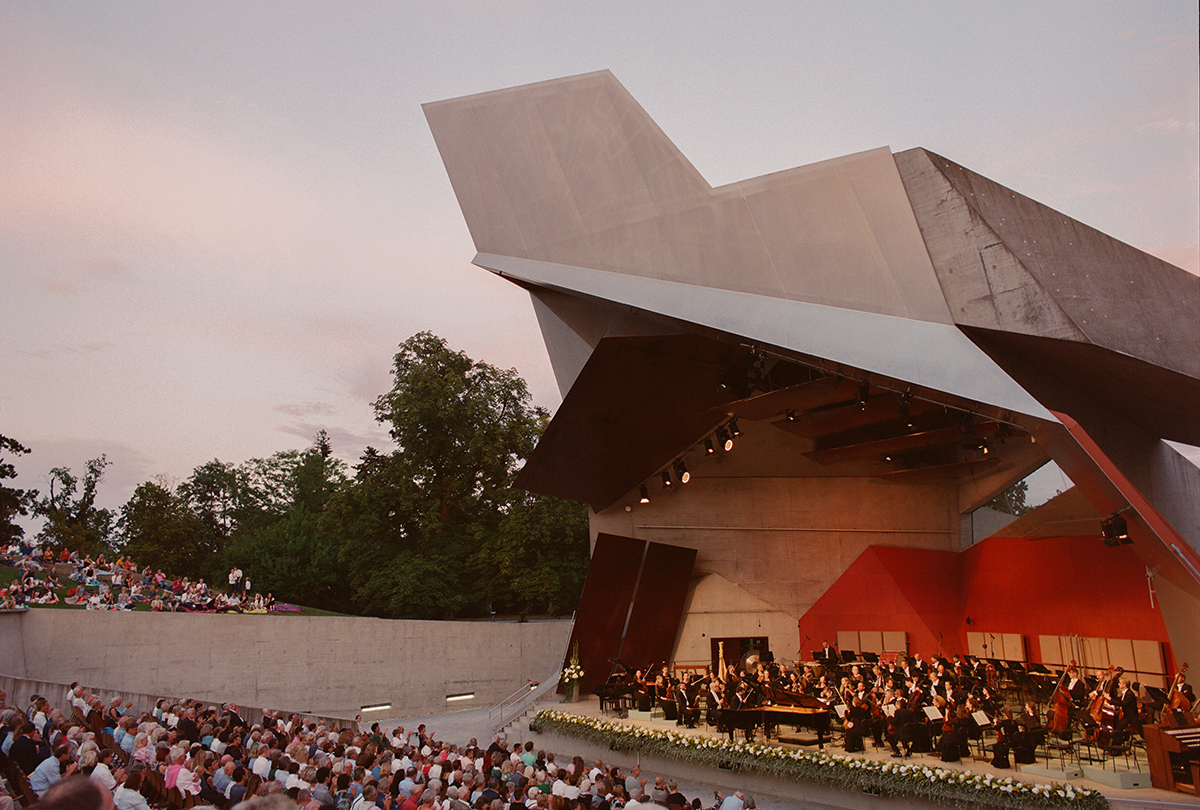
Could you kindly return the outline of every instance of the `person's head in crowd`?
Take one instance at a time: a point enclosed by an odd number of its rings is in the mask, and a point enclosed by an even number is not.
[[[98,783],[84,776],[79,775],[65,778],[51,786],[36,805],[37,810],[112,810],[114,806],[112,795]]]

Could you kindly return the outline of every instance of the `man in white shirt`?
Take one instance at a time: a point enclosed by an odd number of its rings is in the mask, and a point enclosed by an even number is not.
[[[269,749],[265,744],[258,746],[257,755],[250,763],[252,772],[257,775],[263,780],[267,779],[270,770]]]

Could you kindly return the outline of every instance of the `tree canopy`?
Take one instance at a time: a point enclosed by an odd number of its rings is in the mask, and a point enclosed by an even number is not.
[[[39,544],[57,551],[64,549],[76,550],[89,554],[99,554],[110,550],[109,544],[113,521],[112,510],[95,506],[98,488],[110,463],[104,454],[86,462],[83,478],[78,478],[65,466],[51,469],[49,489],[46,494],[34,499],[32,507],[33,514],[45,521],[37,536]]]
[[[397,447],[387,455],[369,447],[356,467],[356,475],[331,499],[325,521],[339,545],[339,558],[349,573],[355,601],[364,611],[380,615],[430,616],[481,615],[491,610],[569,609],[577,602],[588,557],[585,507],[521,493],[512,486],[514,477],[545,426],[545,413],[531,405],[527,386],[514,370],[503,370],[451,350],[442,339],[424,331],[404,342],[394,358],[392,388],[375,401],[376,418],[387,425]],[[576,520],[558,519],[545,526],[532,526],[533,515],[567,515],[574,509]]]
[[[36,491],[27,490],[8,486],[5,481],[16,478],[17,473],[14,465],[6,458],[6,454],[17,456],[29,453],[29,449],[16,440],[0,434],[0,544],[9,544],[24,537],[24,528],[15,521],[18,516],[26,516],[37,495]]]
[[[52,469],[46,496],[0,487],[0,517],[7,521],[18,513],[9,501],[32,504],[34,514],[46,520],[38,539],[56,550],[64,548],[93,554],[111,550],[169,574],[220,583],[231,566],[242,568],[254,591],[273,594],[277,600],[346,612],[393,617],[466,617],[502,613],[566,613],[577,604],[589,561],[587,512],[582,504],[525,493],[513,487],[514,478],[549,421],[546,413],[532,405],[526,384],[516,372],[477,362],[425,331],[402,342],[393,360],[391,388],[376,399],[373,410],[395,443],[390,449],[365,448],[353,469],[335,457],[330,437],[320,430],[310,447],[234,463],[215,458],[196,467],[186,479],[174,485],[161,476],[142,483],[116,514],[94,505],[108,460],[102,456],[89,462],[81,479],[65,467]],[[0,451],[27,452],[19,444],[0,436]],[[0,481],[13,476],[0,455]]]

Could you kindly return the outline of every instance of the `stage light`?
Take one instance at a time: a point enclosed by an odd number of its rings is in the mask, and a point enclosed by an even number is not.
[[[721,371],[718,376],[718,388],[721,390],[727,390],[729,387],[729,377],[727,371]]]
[[[650,501],[648,494],[648,487],[644,484],[639,485],[639,503],[644,504],[648,504]]]
[[[857,405],[860,410],[864,410],[866,409],[870,394],[870,387],[868,381],[864,380],[859,384],[857,396]]]
[[[741,435],[741,432],[738,426],[737,419],[735,418],[730,418],[728,425],[730,432],[733,437],[737,437]]]
[[[883,462],[889,463],[893,461],[893,457],[890,455],[885,455],[883,460],[885,461]]]
[[[666,489],[670,488],[673,484],[670,474],[669,470],[662,470],[661,475],[663,488]]]
[[[683,459],[676,459],[673,465],[676,477],[681,484],[687,484],[690,480],[691,475],[690,474]]]
[[[705,450],[706,455],[713,455],[715,451],[711,438],[705,438],[703,442]]]
[[[360,712],[370,712],[387,710],[392,708],[392,703],[382,703],[380,704],[374,704],[362,706],[360,708]]]
[[[719,442],[725,451],[727,452],[731,450],[733,446],[733,439],[723,426],[722,428],[718,428],[715,434]]]
[[[978,447],[983,455],[988,455],[990,451],[988,444],[985,440],[980,440]]]
[[[788,409],[785,414],[786,421],[791,422],[795,422],[797,418],[797,415],[795,411],[791,409]]]
[[[1117,511],[1104,518],[1101,522],[1101,533],[1107,546],[1113,547],[1123,544],[1132,544],[1133,540],[1129,537],[1125,518]]]
[[[473,692],[468,693],[463,693],[448,695],[445,697],[446,702],[454,702],[474,699],[477,695]]]

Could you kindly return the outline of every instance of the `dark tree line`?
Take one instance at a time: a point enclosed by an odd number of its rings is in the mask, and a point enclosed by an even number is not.
[[[521,492],[511,482],[547,424],[547,414],[531,405],[527,386],[516,372],[473,361],[430,333],[419,333],[403,343],[394,359],[392,388],[375,401],[376,418],[388,427],[394,446],[384,450],[367,447],[352,469],[334,457],[327,435],[321,430],[311,447],[235,464],[213,459],[176,485],[160,478],[142,483],[117,513],[96,507],[95,496],[108,462],[103,456],[88,462],[81,480],[64,467],[50,472],[50,491],[43,495],[2,486],[15,473],[0,459],[0,531],[20,532],[12,518],[30,512],[45,521],[36,541],[49,548],[126,554],[142,565],[220,585],[232,565],[242,568],[255,591],[273,593],[277,600],[340,611],[391,617],[468,617],[499,613],[567,613],[577,604],[588,564],[588,521],[584,505]],[[0,436],[0,451],[29,452],[16,442]]]

